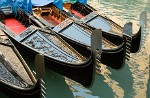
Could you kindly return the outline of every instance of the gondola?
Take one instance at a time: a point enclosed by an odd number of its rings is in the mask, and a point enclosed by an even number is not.
[[[48,2],[48,4],[44,6],[40,3],[39,3],[40,5],[39,6],[37,1],[36,3],[36,7],[33,1],[32,3],[32,8],[30,11],[30,13],[26,14],[31,20],[29,21],[36,22],[41,23],[39,26],[43,28],[45,27],[46,29],[51,28],[66,41],[73,47],[79,50],[80,51],[84,51],[84,47],[90,47],[91,45],[90,41],[90,37],[92,33],[93,29],[90,28],[86,26],[76,22],[67,17],[66,15],[60,12],[60,10],[53,5],[53,2]],[[102,37],[103,42],[101,59],[101,63],[102,63],[112,68],[117,69],[123,68],[123,67],[125,63],[125,58],[129,59],[130,49],[131,37],[130,37],[132,30],[130,29],[129,31],[124,32],[124,36],[117,36],[112,34],[106,33],[102,33],[103,39]],[[131,24],[132,23],[127,24],[131,29]],[[31,4],[27,5],[30,6]],[[82,48],[79,48],[80,47]]]
[[[117,35],[115,34],[122,36],[122,34],[121,34],[123,30],[123,28],[112,20],[105,16],[103,16],[99,14],[96,12],[97,10],[93,8],[93,7],[88,4],[87,5],[87,0],[78,0],[74,3],[68,2],[65,3],[64,1],[64,8],[63,13],[69,13],[65,15],[67,15],[73,19],[74,20],[76,20],[86,24],[95,28],[101,28],[104,32],[108,32]],[[132,36],[131,49],[131,53],[135,53],[139,51],[140,47],[141,37],[142,27],[147,24],[146,18],[147,20],[147,15],[146,11],[143,11],[140,16],[140,27],[137,33],[130,35]]]
[[[31,71],[14,45],[10,40],[6,34],[2,31],[0,29],[0,91],[7,95],[10,98],[27,98],[25,97],[32,98],[42,98],[42,96],[45,96],[45,93],[42,92],[46,90],[42,88],[44,87],[45,83],[42,77],[39,76],[36,80],[35,76],[34,76]],[[36,73],[40,75],[44,73],[37,70]],[[41,65],[40,65],[41,67],[43,66]],[[38,60],[40,60],[39,58]],[[42,86],[43,84],[43,87]]]
[[[101,43],[99,40],[99,46],[95,50],[95,52],[87,47],[84,48],[84,51],[79,51],[79,52],[73,48],[60,37],[52,30],[45,30],[34,25],[39,25],[40,23],[33,22],[37,20],[31,21],[28,16],[24,16],[25,14],[18,7],[18,9],[14,11],[8,11],[14,13],[7,15],[8,10],[13,10],[13,8],[11,7],[6,7],[2,9],[4,17],[2,22],[0,22],[0,26],[1,30],[7,34],[16,47],[17,47],[34,58],[36,54],[40,54],[39,53],[44,55],[45,65],[47,67],[54,71],[79,83],[86,87],[90,87],[92,84],[94,78],[95,68],[95,62],[98,60],[94,60],[98,57],[96,54],[97,50],[99,53],[99,57],[101,51],[100,46],[101,48]],[[94,35],[96,33],[96,36],[101,36],[100,32],[95,31]]]

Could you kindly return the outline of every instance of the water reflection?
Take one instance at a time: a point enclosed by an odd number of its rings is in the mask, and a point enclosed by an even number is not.
[[[120,88],[120,89],[112,88],[112,89],[116,90],[117,93],[119,93],[118,97],[116,98],[128,98],[128,94],[133,92],[132,86],[133,84],[133,79],[132,74],[128,65],[127,63],[122,70],[118,70],[108,69],[111,71],[112,75],[110,75],[111,78],[118,82],[118,88]],[[125,93],[121,94],[120,94],[120,90]]]
[[[46,83],[47,81],[46,85],[47,89],[46,94],[47,92],[47,98],[74,98],[72,93],[68,86],[65,82],[65,78],[58,74],[48,69],[46,69]]]
[[[96,74],[96,78],[93,86],[89,89],[83,88],[85,87],[80,86],[73,82],[74,83],[67,84],[71,86],[70,87],[76,89],[73,92],[76,98],[91,98],[86,96],[87,95],[86,91],[90,92],[91,95],[93,95],[92,98],[117,98],[145,98],[149,98],[150,94],[147,92],[150,92],[150,85],[149,87],[150,82],[149,75],[150,73],[149,68],[150,70],[149,63],[150,45],[150,41],[148,41],[150,37],[150,32],[149,30],[150,26],[149,22],[150,18],[150,9],[148,0],[135,0],[137,1],[129,0],[102,0],[89,0],[89,2],[88,3],[96,8],[101,15],[105,15],[113,20],[122,26],[127,22],[133,22],[133,32],[135,33],[138,31],[139,27],[139,16],[142,11],[145,10],[148,12],[148,27],[149,28],[144,27],[142,34],[142,38],[141,49],[139,53],[133,54],[131,54],[131,59],[130,61],[126,61],[126,65],[123,69],[119,70],[114,70],[110,68],[103,67],[101,73],[98,73],[101,75]],[[149,80],[149,85],[148,83]]]
[[[147,86],[148,88],[146,94],[147,92],[147,98],[150,98],[150,54],[149,57],[149,80]]]
[[[73,91],[73,94],[76,96],[80,96],[86,98],[91,98],[91,97],[84,97],[90,95],[84,92],[90,92],[91,95],[89,96],[94,95],[92,97],[93,98],[97,98],[97,96],[104,98],[130,98],[125,96],[129,96],[125,94],[127,94],[133,92],[132,86],[133,82],[133,78],[128,66],[129,65],[125,66],[122,70],[115,70],[107,68],[106,67],[105,65],[100,65],[102,66],[101,68],[101,72],[98,74],[96,74],[96,78],[94,83],[92,87],[88,89],[85,88],[75,82],[71,81],[72,83],[69,82],[68,85],[70,85],[71,89],[72,88],[77,90]],[[80,89],[76,89],[79,88],[80,87]]]
[[[142,38],[141,49],[138,54],[131,54],[131,58],[130,61],[126,61],[126,64],[124,68],[120,70],[114,70],[105,66],[106,65],[101,65],[101,71],[100,73],[98,69],[93,86],[90,88],[85,88],[79,84],[54,72],[48,69],[46,69],[47,94],[47,98],[150,98],[150,63],[150,32],[149,28],[150,28],[150,4],[149,0],[96,0],[88,0],[88,3],[96,8],[101,15],[105,15],[113,20],[122,26],[127,22],[131,21],[132,23],[133,21],[133,30],[135,34],[138,31],[139,27],[139,16],[142,11],[145,10],[148,12],[148,27],[144,29],[143,30]],[[28,56],[23,53],[22,53],[25,59],[33,70],[34,68],[34,62],[30,62],[32,61],[28,58]],[[2,94],[0,92],[1,97],[4,98]]]

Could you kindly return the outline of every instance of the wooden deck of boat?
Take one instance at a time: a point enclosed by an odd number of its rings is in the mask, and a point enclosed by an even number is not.
[[[81,19],[85,17],[86,16],[84,16],[80,13],[74,10],[71,10],[72,13],[77,16],[81,18]]]
[[[49,15],[47,16],[43,16],[41,17],[50,23],[55,26],[59,24],[61,22],[59,20],[55,19],[55,17]]]
[[[0,52],[4,55],[8,62],[9,60],[10,64],[13,64],[13,66],[11,66],[15,71],[16,69],[16,71],[23,79],[24,80],[29,84],[33,84],[28,74],[25,69],[25,68],[21,62],[22,61],[18,60],[17,56],[14,52],[13,49],[15,48],[12,48],[12,47],[0,44]],[[5,36],[1,36],[1,35],[5,35],[4,32],[3,33],[0,29],[0,38],[8,39],[7,38],[9,37]]]

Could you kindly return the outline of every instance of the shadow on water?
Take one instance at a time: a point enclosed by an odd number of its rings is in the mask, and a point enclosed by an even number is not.
[[[145,97],[150,98],[150,54],[149,56],[149,75],[148,84],[147,85],[148,89],[146,93],[147,93],[147,96]]]
[[[108,68],[110,69],[108,70],[110,70],[112,74],[110,76],[111,78],[119,83],[118,85],[124,90],[124,98],[130,98],[129,95],[132,96],[133,93],[134,95],[133,90],[133,86],[132,88],[133,84],[133,79],[132,72],[130,70],[130,66],[129,68],[128,64],[125,64],[124,68],[120,70],[116,70]]]
[[[108,84],[104,82],[105,79],[102,75],[96,74],[95,80],[93,85],[92,88],[89,89],[92,91],[92,95],[100,96],[100,98],[113,98],[114,94],[112,90],[108,85]]]
[[[73,89],[73,93],[75,97],[76,98],[113,98],[114,94],[112,91],[111,86],[110,88],[108,84],[104,82],[105,78],[101,75],[100,75],[97,73],[96,73],[94,82],[91,88],[86,88],[77,83],[73,81],[70,82],[73,84],[67,84]],[[68,96],[67,98],[69,98]]]
[[[47,95],[48,97],[46,98],[51,98],[49,97],[56,98],[74,98],[72,91],[70,89],[66,83],[64,77],[48,69],[46,71],[46,82],[49,82],[46,84],[47,90]]]
[[[150,98],[150,77],[148,83],[148,84],[147,97],[148,98]],[[150,73],[149,72],[149,74],[150,74]]]
[[[115,97],[120,98],[129,98],[133,97],[130,95],[135,94],[131,92],[133,92],[132,84],[133,86],[133,79],[132,74],[128,65],[126,64],[124,68],[120,70],[115,70],[110,68],[106,68],[106,71],[102,74],[100,74],[96,73],[95,80],[92,87],[90,88],[85,88],[81,86],[73,85],[75,86],[70,85],[75,89],[77,90],[73,92],[74,96],[83,98],[117,98]]]
[[[102,75],[96,74],[96,78],[94,84],[90,90],[92,91],[92,95],[100,96],[102,98],[112,98],[116,97],[120,98],[124,97],[125,98],[129,98],[128,94],[132,92],[133,91],[132,87],[133,83],[133,79],[132,74],[130,71],[130,69],[128,65],[126,64],[124,68],[120,70],[116,70],[109,68],[107,68],[109,72],[108,74],[108,72]]]
[[[137,69],[130,68],[128,64],[126,64],[124,68],[120,70],[114,70],[110,68],[107,67],[108,72],[107,72],[103,75],[96,74],[95,80],[93,85],[91,88],[87,89],[83,87],[79,86],[74,83],[74,84],[68,86],[66,82],[64,77],[46,68],[46,79],[47,85],[46,83],[47,91],[47,98],[74,98],[75,95],[75,98],[135,98],[134,94],[136,94],[133,92],[139,93],[134,90],[139,90],[139,88],[133,88],[134,85],[133,82],[137,82],[135,81],[136,79],[139,83],[140,82],[137,78],[133,77],[134,73],[130,71],[131,69],[137,71],[137,74],[139,70]],[[149,21],[150,19],[150,4],[149,0],[135,0],[137,1],[131,0],[105,0],[88,0],[92,2],[91,4],[101,4],[103,6],[95,5],[94,5],[95,9],[96,7],[99,8],[101,12],[102,11],[111,16],[117,16],[125,18],[127,18],[128,20],[129,16],[130,16],[134,17],[136,20],[139,19],[134,16],[139,16],[139,13],[144,10],[146,10],[148,13]],[[34,69],[34,60],[31,60],[25,53],[21,52],[22,55],[29,65],[29,66],[33,71]],[[148,80],[146,94],[146,98],[150,98],[150,77]],[[1,92],[0,93],[0,98],[9,98]],[[140,95],[142,96],[135,96],[139,98],[145,97],[145,95]],[[150,76],[150,63],[149,65],[149,78]],[[148,48],[148,51],[150,51],[150,48]],[[143,80],[143,81],[147,82],[147,80]],[[150,22],[150,20],[148,23],[149,26]],[[71,90],[74,89],[73,91]]]
[[[150,98],[150,77],[149,79],[148,84],[147,88],[148,86],[147,94],[147,98]],[[150,73],[149,72],[149,74],[150,74]]]

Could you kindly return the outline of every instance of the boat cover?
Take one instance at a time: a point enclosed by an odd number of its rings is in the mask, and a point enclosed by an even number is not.
[[[11,6],[12,6],[13,2],[13,0],[0,0],[0,7]]]
[[[78,1],[79,2],[83,4],[87,4],[87,0],[63,0],[63,2],[69,2],[74,3]]]
[[[78,1],[76,0],[63,0],[64,3],[68,3],[69,2],[74,3]]]
[[[62,5],[63,1],[64,0],[30,0],[32,1],[32,5],[37,6],[44,6],[48,4],[52,3],[61,10],[63,9],[63,3]]]
[[[20,8],[24,11],[22,12],[26,12],[25,13],[29,11],[28,9],[28,5],[27,0],[14,0],[13,6],[13,10],[16,15],[17,15],[17,9]]]
[[[13,0],[13,1],[14,6],[13,4],[13,10],[16,14],[17,16],[17,9],[20,8],[22,9],[20,10],[24,10],[22,11],[26,13],[27,12],[31,12],[32,14],[32,5],[35,6],[44,6],[50,3],[52,3],[61,10],[62,10],[62,7],[63,3],[62,5],[63,1],[61,0]],[[7,0],[8,1],[12,1],[12,0]],[[6,1],[4,0],[2,0],[4,1]]]
[[[83,4],[87,4],[87,0],[76,0],[79,2]]]

